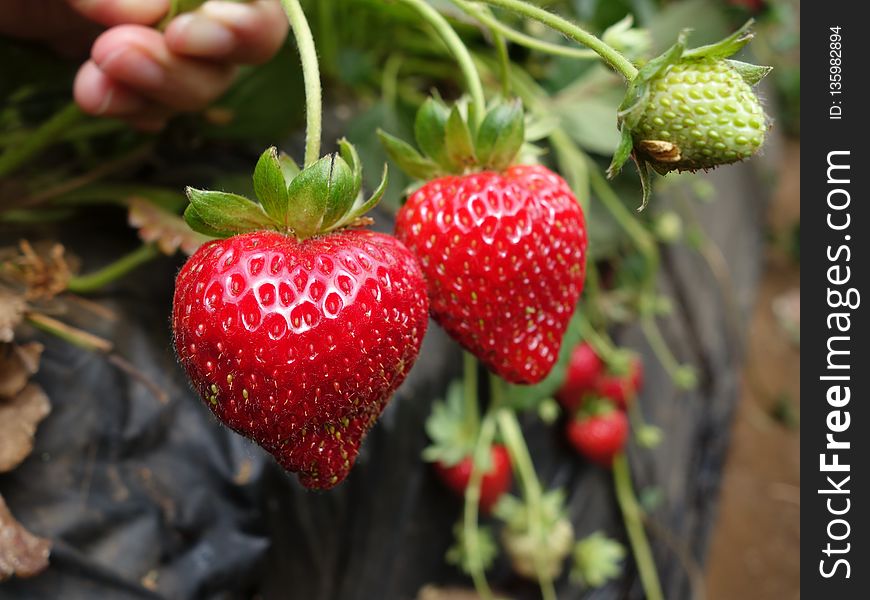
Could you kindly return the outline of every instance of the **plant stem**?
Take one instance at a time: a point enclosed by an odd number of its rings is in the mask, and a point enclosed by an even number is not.
[[[485,570],[480,557],[478,516],[482,481],[484,474],[481,465],[485,463],[487,459],[486,453],[490,450],[495,431],[495,422],[494,415],[498,407],[492,404],[483,419],[472,457],[472,468],[464,499],[463,524],[465,551],[469,559],[469,570],[477,593],[484,600],[492,600],[493,594],[486,578]]]
[[[480,424],[478,397],[477,359],[470,352],[463,352],[463,383],[464,385],[463,396],[465,411],[465,422],[473,436],[477,435]]]
[[[468,49],[446,19],[436,10],[424,0],[400,0],[417,11],[424,20],[434,28],[457,61],[465,79],[469,94],[470,94],[475,123],[480,125],[486,113],[486,104],[483,86],[471,55]]]
[[[529,515],[529,524],[532,535],[542,543],[546,543],[544,529],[542,500],[543,494],[531,457],[515,413],[508,409],[500,409],[497,414],[499,428],[519,478]],[[556,600],[557,598],[552,578],[543,576],[544,570],[540,562],[543,558],[540,553],[536,555],[536,569],[543,600]],[[494,402],[499,402],[502,395],[501,387],[503,382],[496,376],[491,374],[491,383]]]
[[[33,312],[26,315],[27,322],[38,329],[55,336],[77,347],[90,351],[95,351],[103,353],[108,353],[112,351],[114,345],[110,341],[87,332],[73,327],[44,314]]]
[[[548,54],[568,57],[582,60],[598,58],[598,53],[588,49],[580,49],[570,46],[555,44],[543,41],[511,28],[500,21],[484,8],[476,6],[466,0],[451,0],[459,9],[486,26],[493,32],[498,32],[505,38],[519,45]]]
[[[627,58],[618,51],[595,36],[566,19],[534,5],[530,4],[523,0],[481,0],[482,2],[507,9],[531,19],[538,21],[549,27],[586,46],[598,54],[606,62],[629,81],[633,80],[637,74],[638,70]]]
[[[303,10],[298,0],[280,0],[294,34],[299,52],[302,66],[306,100],[306,142],[304,163],[307,167],[319,160],[322,129],[322,93],[317,53],[312,34]]]
[[[18,168],[31,157],[51,144],[67,131],[72,125],[82,118],[83,114],[75,103],[70,103],[39,126],[35,131],[31,132],[23,142],[6,150],[0,157],[0,178],[7,176]]]
[[[624,452],[615,457],[613,465],[613,473],[616,496],[621,510],[646,599],[651,600],[660,600],[664,599],[651,549],[642,522],[642,512],[633,489],[628,463]]]
[[[501,84],[501,91],[504,98],[508,98],[511,93],[511,73],[509,52],[507,44],[505,39],[501,32],[496,29],[490,29],[490,30],[499,60],[499,73]]]
[[[665,369],[671,379],[677,383],[677,388],[682,388],[686,387],[681,383],[681,378],[680,374],[682,366],[673,354],[663,336],[653,316],[649,315],[644,315],[640,321],[641,327],[648,342],[654,353],[659,361]]]
[[[67,285],[67,290],[74,293],[83,294],[95,292],[112,282],[159,255],[159,251],[154,244],[143,244],[139,248],[102,268],[91,273],[71,278]]]

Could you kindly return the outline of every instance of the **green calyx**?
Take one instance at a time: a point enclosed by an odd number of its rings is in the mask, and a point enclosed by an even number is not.
[[[751,88],[773,69],[728,59],[753,39],[750,21],[732,35],[716,43],[693,49],[686,49],[687,32],[683,31],[672,47],[643,66],[631,82],[618,112],[621,140],[608,170],[608,177],[614,177],[630,157],[636,162],[643,186],[643,200],[640,210],[646,207],[651,191],[651,167],[661,174],[676,171],[707,169],[743,160],[755,153],[762,145],[769,122],[757,97]]]
[[[523,109],[519,100],[496,102],[491,106],[478,127],[471,109],[463,101],[449,108],[439,99],[430,98],[419,109],[415,122],[415,135],[419,151],[407,143],[382,131],[377,132],[390,158],[409,175],[417,179],[426,180],[449,174],[462,174],[485,170],[501,171],[512,165],[525,140],[525,126]]]
[[[468,418],[462,382],[453,380],[448,387],[445,400],[433,403],[432,410],[425,423],[425,429],[431,441],[430,445],[423,450],[422,457],[426,462],[438,462],[447,467],[454,466],[466,458],[472,456],[479,433],[477,422]],[[478,465],[486,472],[492,468],[490,453],[486,453],[484,464]]]
[[[370,198],[366,199],[362,196],[362,169],[359,157],[353,146],[345,140],[339,140],[339,152],[325,156],[302,170],[290,157],[271,147],[262,154],[255,168],[253,178],[254,190],[259,202],[238,195],[225,192],[187,188],[187,195],[190,202],[183,216],[193,230],[214,237],[225,237],[256,230],[273,230],[302,239],[348,227],[368,223],[363,216],[379,202],[387,186],[387,170],[385,165],[382,181]]]
[[[582,404],[575,416],[580,419],[585,419],[605,416],[619,410],[610,399],[598,396],[588,396],[583,399]]]

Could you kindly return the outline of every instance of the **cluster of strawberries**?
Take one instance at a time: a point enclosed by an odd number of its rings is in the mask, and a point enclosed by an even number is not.
[[[606,467],[611,466],[614,456],[623,450],[628,435],[629,425],[626,411],[643,384],[643,364],[637,356],[633,356],[622,365],[608,367],[587,342],[583,342],[572,351],[565,380],[557,395],[558,400],[566,412],[570,415],[566,429],[567,438],[573,447],[588,460]]]

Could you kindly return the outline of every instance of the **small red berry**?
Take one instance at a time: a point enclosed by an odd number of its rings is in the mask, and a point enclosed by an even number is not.
[[[597,382],[603,368],[603,363],[594,350],[587,342],[583,342],[574,348],[570,357],[564,382],[555,396],[566,411],[573,412],[579,408],[585,395],[595,391]]]
[[[488,513],[503,494],[509,490],[512,482],[512,473],[509,453],[503,445],[497,444],[491,447],[491,467],[484,475],[481,481],[480,506],[482,511]],[[447,466],[440,462],[435,463],[436,472],[444,483],[457,494],[464,495],[470,479],[473,465],[472,457],[468,456],[455,465]]]
[[[598,379],[595,389],[597,395],[610,399],[622,410],[626,410],[629,402],[633,400],[642,386],[643,382],[643,365],[639,357],[634,357],[629,361],[628,372],[624,374],[620,374],[609,372],[602,373]]]
[[[612,466],[613,458],[623,450],[628,436],[629,426],[627,416],[620,409],[589,416],[579,416],[568,422],[566,433],[569,441],[572,445],[582,456],[595,463],[608,468]]]

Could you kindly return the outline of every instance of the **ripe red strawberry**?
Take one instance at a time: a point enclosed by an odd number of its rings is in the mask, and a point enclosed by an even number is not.
[[[602,409],[602,412],[579,415],[568,423],[566,431],[569,442],[582,456],[595,463],[608,468],[612,466],[613,458],[623,449],[628,436],[629,424],[625,413],[610,406]]]
[[[636,395],[642,386],[643,382],[643,365],[639,357],[634,356],[629,360],[627,371],[623,373],[616,373],[612,371],[601,373],[596,383],[595,390],[597,394],[613,401],[616,406],[622,410],[626,410],[628,404]]]
[[[422,277],[411,254],[394,238],[370,231],[350,230],[300,241],[275,232],[255,232],[205,244],[193,255],[177,278],[173,315],[176,348],[184,368],[212,411],[223,423],[266,448],[288,470],[300,473],[302,484],[314,488],[330,488],[348,475],[361,441],[415,361],[427,324],[427,305]]]
[[[563,179],[542,166],[513,166],[502,173],[483,172],[462,176],[448,176],[429,182],[412,195],[397,216],[396,234],[418,257],[428,284],[432,316],[446,331],[500,377],[514,383],[537,383],[549,373],[557,359],[561,341],[581,292],[585,276],[586,238],[584,219],[578,202]]]
[[[488,513],[500,498],[510,489],[512,482],[512,473],[509,453],[503,445],[497,444],[491,447],[491,459],[490,467],[485,473],[481,481],[480,500],[481,511]],[[469,482],[473,465],[472,456],[467,456],[451,467],[440,461],[435,463],[436,472],[444,483],[452,490],[461,496],[464,494]]]
[[[602,372],[604,365],[592,347],[586,342],[582,342],[574,348],[570,357],[564,382],[555,396],[566,411],[572,412],[580,408],[584,396],[595,390],[598,379]]]
[[[565,180],[542,166],[513,165],[524,140],[524,117],[519,102],[494,104],[479,123],[468,124],[461,105],[450,109],[432,98],[420,108],[415,125],[416,141],[427,157],[405,143],[380,131],[381,139],[392,159],[411,175],[427,182],[409,198],[397,216],[396,234],[417,255],[428,284],[432,316],[448,333],[496,374],[513,383],[529,384],[541,381],[554,366],[564,334],[584,284],[587,240],[583,212]]]
[[[353,148],[342,141],[340,155],[327,156],[301,171],[288,158],[278,157],[274,147],[263,154],[254,174],[254,186],[262,205],[227,193],[187,189],[191,203],[184,215],[193,229],[223,238],[203,245],[189,260],[177,276],[172,321],[176,351],[193,384],[213,413],[227,426],[258,443],[290,471],[298,472],[302,484],[310,488],[328,489],[346,478],[364,437],[416,360],[428,321],[428,306],[422,274],[413,256],[403,244],[389,235],[345,227],[360,222],[361,215],[379,199],[384,183],[369,201],[362,202],[360,163]]]

